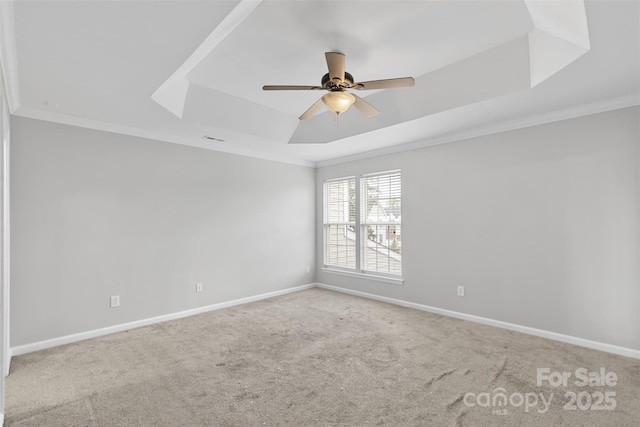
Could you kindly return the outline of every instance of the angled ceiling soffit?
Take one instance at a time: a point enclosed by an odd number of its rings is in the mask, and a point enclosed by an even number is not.
[[[590,50],[590,42],[584,1],[580,0],[550,1],[524,0],[534,25],[534,29],[528,34],[530,62],[531,87],[535,86],[559,71],[586,53]]]
[[[236,27],[242,23],[261,2],[263,0],[240,0],[235,8],[229,13],[203,42],[171,76],[152,94],[151,98],[178,117],[183,118],[184,110],[190,83],[187,78],[189,73],[199,65]]]

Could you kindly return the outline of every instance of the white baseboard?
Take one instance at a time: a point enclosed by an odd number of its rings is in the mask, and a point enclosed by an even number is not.
[[[598,350],[633,358],[640,359],[640,350],[633,349],[599,342],[529,327],[509,323],[501,321],[468,314],[438,308],[411,302],[377,295],[320,283],[315,283],[317,287],[352,295],[389,303],[401,306],[451,317],[524,333],[570,344]]]
[[[11,348],[8,348],[7,355],[7,360],[4,368],[4,377],[8,376],[10,371],[11,360],[13,355],[13,352]],[[0,426],[2,426],[2,423],[0,423]]]
[[[640,359],[640,350],[633,349],[589,340],[553,332],[482,317],[391,298],[320,283],[313,283],[305,285],[215,304],[183,311],[104,328],[33,343],[11,348],[9,352],[9,360],[14,355],[19,355],[123,331],[148,325],[181,318],[265,299],[300,291],[317,287],[352,295],[428,312],[519,332],[567,343],[633,358]]]
[[[4,424],[4,414],[2,413],[0,413],[0,426],[3,426]]]
[[[270,298],[313,288],[316,284],[309,284],[233,300],[183,311],[108,327],[90,331],[79,333],[51,339],[10,348],[12,355],[20,355],[53,347],[85,340],[127,330],[162,322],[186,317],[207,312]]]

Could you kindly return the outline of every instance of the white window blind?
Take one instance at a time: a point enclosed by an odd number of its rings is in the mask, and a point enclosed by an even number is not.
[[[356,186],[355,177],[349,177],[325,182],[323,187],[324,209],[324,264],[328,266],[354,270],[356,266]]]
[[[360,235],[361,239],[360,256],[361,264],[360,269],[364,272],[388,274],[394,276],[400,276],[402,272],[401,205],[401,171],[393,171],[384,173],[365,175],[360,178]]]

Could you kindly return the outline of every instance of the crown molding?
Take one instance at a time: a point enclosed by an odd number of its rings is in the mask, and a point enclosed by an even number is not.
[[[243,156],[307,167],[315,168],[314,162],[250,150],[222,144],[214,144],[200,139],[174,135],[96,120],[78,116],[23,106],[13,115],[15,116],[74,126],[107,132],[166,142]]]
[[[18,65],[15,40],[13,4],[12,0],[0,1],[0,60],[9,109],[12,114],[20,107],[20,95],[18,71]]]
[[[317,162],[315,166],[319,168],[392,154],[419,149],[432,146],[494,134],[545,124],[581,117],[634,106],[640,105],[640,92],[632,94],[582,105],[517,119],[475,128],[432,138],[391,146],[379,149]]]
[[[632,94],[597,102],[521,118],[504,122],[475,128],[438,137],[425,139],[346,156],[315,162],[298,159],[219,144],[212,145],[199,139],[173,135],[95,120],[82,117],[23,106],[13,115],[29,118],[114,133],[173,143],[227,153],[313,168],[319,168],[419,149],[432,146],[525,128],[640,105],[640,93]]]

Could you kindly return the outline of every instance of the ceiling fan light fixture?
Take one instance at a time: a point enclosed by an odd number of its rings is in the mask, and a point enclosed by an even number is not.
[[[345,55],[338,52],[326,52],[325,56],[329,72],[323,76],[320,86],[282,85],[264,85],[262,89],[266,91],[281,90],[325,90],[329,92],[320,98],[299,117],[300,120],[309,120],[323,110],[323,102],[329,110],[337,115],[345,112],[353,105],[367,117],[373,117],[381,112],[358,96],[347,92],[353,90],[367,90],[390,89],[414,86],[415,80],[411,77],[394,78],[390,79],[355,82],[353,76],[344,70],[345,60]]]
[[[355,97],[350,93],[338,91],[329,92],[322,96],[322,100],[327,107],[330,111],[336,114],[340,114],[348,110],[355,101]]]

